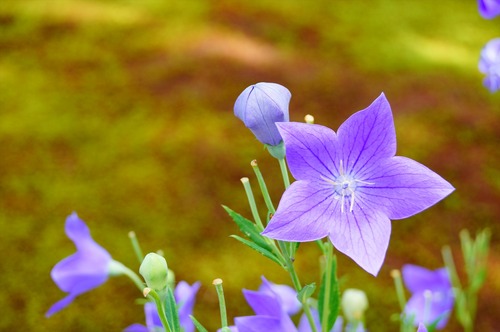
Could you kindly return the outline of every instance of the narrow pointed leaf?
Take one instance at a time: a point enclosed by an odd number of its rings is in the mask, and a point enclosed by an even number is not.
[[[177,306],[174,295],[170,287],[168,287],[166,296],[165,307],[166,314],[169,325],[171,326],[173,331],[171,332],[181,332],[180,322],[178,313]]]
[[[229,215],[238,226],[243,233],[253,242],[260,247],[264,248],[268,251],[272,251],[271,247],[257,229],[254,223],[227,207],[223,205],[223,207]]]
[[[320,287],[318,301],[318,309],[320,317],[320,321],[323,322],[323,309],[325,306],[330,309],[328,310],[327,327],[327,331],[331,330],[339,313],[340,295],[339,288],[336,273],[337,266],[335,257],[332,257],[332,267],[330,271],[326,269],[323,274],[322,281]],[[329,294],[326,294],[326,283],[328,279],[330,279],[331,283],[329,289]],[[330,273],[330,278],[327,277],[327,273]]]
[[[193,316],[191,315],[189,316],[195,326],[198,331],[199,332],[208,332],[208,330]]]
[[[302,303],[304,303],[314,292],[316,288],[316,283],[312,283],[305,286],[299,291],[297,295],[297,299]]]
[[[234,238],[239,241],[253,249],[260,253],[264,256],[272,260],[284,268],[284,264],[280,261],[278,257],[276,256],[270,251],[265,248],[263,248],[254,243],[239,236],[235,235],[231,235],[232,238]]]

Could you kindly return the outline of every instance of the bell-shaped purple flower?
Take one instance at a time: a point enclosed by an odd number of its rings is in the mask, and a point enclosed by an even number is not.
[[[487,43],[482,50],[479,63],[479,71],[487,75],[482,83],[492,92],[500,90],[500,38],[495,38]]]
[[[277,123],[278,128],[284,140],[289,168],[296,181],[285,192],[274,215],[262,234],[273,239],[297,242],[314,241],[328,236],[336,249],[349,256],[369,273],[376,275],[383,263],[388,246],[391,230],[391,219],[401,219],[409,217],[433,205],[451,193],[454,189],[448,182],[426,167],[410,159],[396,156],[396,137],[391,108],[383,93],[367,108],[354,114],[341,125],[337,132],[319,125],[299,123]]]
[[[260,142],[270,146],[277,146],[282,142],[282,138],[276,126],[276,122],[289,122],[289,112],[288,110],[291,94],[289,90],[283,86],[275,83],[257,83],[246,88],[238,97],[234,106],[234,114],[250,129]]]
[[[409,264],[402,267],[402,272],[403,282],[410,291],[412,295],[405,307],[405,316],[412,319],[416,327],[421,323],[428,326],[438,321],[436,328],[441,329],[445,327],[454,305],[454,297],[451,282],[447,270],[443,268],[432,271],[419,266]]]
[[[64,259],[55,265],[51,272],[51,277],[60,289],[69,294],[63,299],[53,305],[46,314],[46,318],[50,316],[66,307],[79,295],[97,287],[104,283],[108,278],[112,259],[109,253],[92,239],[89,229],[76,213],[72,213],[66,220],[65,229],[67,235],[74,243],[77,249],[76,253]]]
[[[500,14],[500,0],[478,0],[478,4],[479,12],[482,17],[487,19],[491,19]]]
[[[190,285],[184,281],[180,281],[177,285],[174,291],[174,295],[178,308],[180,324],[184,332],[194,332],[195,328],[189,316],[192,315],[194,305],[197,293],[201,285],[200,282],[196,282],[192,285]],[[134,324],[127,327],[123,332],[154,332],[164,329],[161,321],[155,303],[149,302],[144,305],[146,325],[138,324]]]
[[[259,332],[263,331],[270,332],[282,332],[284,331],[294,332],[298,331],[289,315],[298,312],[297,305],[298,300],[290,295],[296,292],[288,286],[276,285],[269,282],[262,276],[263,283],[258,291],[244,290],[242,291],[247,302],[254,311],[256,315],[252,316],[236,317],[234,320],[238,332]]]

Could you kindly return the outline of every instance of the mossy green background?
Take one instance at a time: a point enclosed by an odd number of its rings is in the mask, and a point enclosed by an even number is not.
[[[257,189],[249,161],[257,158],[276,204],[283,190],[278,165],[231,112],[235,99],[246,86],[261,81],[279,82],[292,90],[291,119],[300,122],[307,113],[315,115],[316,122],[336,129],[350,114],[367,106],[383,91],[392,105],[398,138],[398,153],[422,162],[451,182],[458,189],[450,197],[419,215],[393,223],[393,233],[384,266],[376,279],[339,253],[339,273],[344,276],[343,286],[365,289],[371,304],[365,321],[370,331],[396,331],[398,325],[389,318],[399,311],[389,272],[408,262],[434,268],[441,267],[440,248],[447,243],[459,257],[458,231],[466,227],[473,233],[488,226],[493,232],[488,281],[480,295],[477,331],[492,331],[498,319],[500,286],[499,235],[500,203],[500,93],[489,94],[476,67],[480,50],[487,41],[500,35],[500,18],[489,21],[478,16],[476,1],[439,0],[301,1],[46,0],[3,0],[0,4],[0,202],[1,261],[0,331],[119,331],[131,323],[144,321],[142,307],[133,301],[142,296],[126,278],[114,278],[101,287],[78,298],[71,306],[47,320],[43,315],[50,305],[64,296],[50,280],[50,268],[75,249],[63,230],[65,217],[75,210],[87,222],[95,239],[119,261],[139,269],[126,234],[134,229],[145,251],[162,249],[178,280],[202,281],[194,315],[213,332],[218,326],[218,306],[211,280],[223,278],[230,317],[252,313],[242,298],[241,288],[257,289],[261,274],[278,283],[289,283],[286,273],[269,261],[228,237],[239,232],[221,207],[222,203],[250,217],[240,178],[247,175]],[[299,250],[296,264],[304,283],[318,281],[318,251],[314,244],[303,244]],[[453,317],[446,331],[460,330]]]

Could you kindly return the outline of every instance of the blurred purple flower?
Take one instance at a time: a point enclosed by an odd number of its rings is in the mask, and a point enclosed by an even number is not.
[[[181,280],[177,285],[174,291],[174,294],[178,308],[180,324],[184,332],[194,332],[195,328],[189,316],[192,314],[196,295],[201,285],[198,281],[191,286],[186,282]],[[146,325],[138,324],[134,324],[127,327],[123,332],[155,332],[159,330],[162,331],[163,327],[155,303],[149,302],[144,305]]]
[[[487,75],[482,83],[492,92],[500,90],[500,38],[495,38],[488,42],[484,47],[481,52],[479,64],[479,71]]]
[[[270,332],[295,332],[297,329],[294,324],[289,315],[297,312],[297,300],[295,296],[291,297],[292,292],[296,294],[294,290],[288,286],[276,285],[269,282],[262,276],[263,285],[257,291],[253,291],[244,289],[243,293],[247,302],[257,315],[253,316],[236,317],[234,321],[238,332],[259,332],[263,331]]]
[[[423,323],[419,323],[418,327],[417,332],[428,332],[428,330],[427,329]]]
[[[193,310],[195,301],[196,295],[201,285],[199,281],[190,286],[186,281],[180,281],[177,285],[174,291],[175,298],[179,308],[178,310],[181,328],[182,326],[185,332],[192,332],[195,330],[194,325],[189,316],[192,315]]]
[[[76,213],[72,213],[66,220],[65,229],[67,235],[74,243],[77,249],[76,253],[64,259],[55,265],[51,272],[51,277],[60,289],[69,294],[63,299],[54,304],[46,313],[46,317],[49,317],[67,306],[79,295],[97,287],[106,282],[109,276],[109,269],[112,259],[109,253],[92,239],[89,229]]]
[[[396,156],[396,137],[391,108],[383,93],[368,108],[353,115],[342,124],[337,132],[323,126],[300,123],[277,123],[278,128],[284,140],[289,167],[296,180],[285,192],[279,204],[277,211],[262,234],[274,239],[297,242],[314,241],[328,236],[337,249],[350,257],[369,273],[376,275],[382,265],[388,245],[391,231],[391,219],[403,219],[418,213],[436,203],[455,190],[448,182],[426,167],[410,159]]]
[[[234,114],[251,130],[258,140],[265,144],[272,146],[278,145],[282,142],[282,138],[275,124],[277,122],[289,122],[289,113],[288,108],[291,94],[287,88],[281,85],[274,83],[257,83],[246,88],[238,97],[234,106]]]
[[[482,17],[487,19],[491,19],[500,14],[500,0],[478,0],[478,4],[479,12]]]
[[[419,266],[409,264],[402,267],[402,275],[404,283],[413,295],[407,303],[405,309],[405,315],[412,318],[416,327],[421,323],[428,325],[434,323],[439,320],[436,326],[437,330],[445,327],[454,305],[454,298],[450,279],[447,270],[443,268],[432,271]]]

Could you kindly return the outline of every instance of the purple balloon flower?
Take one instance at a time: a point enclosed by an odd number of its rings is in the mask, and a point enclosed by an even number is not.
[[[296,293],[291,287],[287,286],[272,284],[262,277],[263,284],[258,291],[253,291],[244,289],[243,293],[247,302],[257,315],[253,316],[236,317],[235,322],[236,328],[238,332],[259,332],[263,331],[270,332],[281,332],[285,331],[293,332],[297,330],[289,315],[295,313],[299,310],[297,302]],[[290,296],[295,293],[295,296]]]
[[[196,295],[201,285],[199,281],[190,286],[187,282],[181,280],[177,285],[174,291],[174,295],[178,306],[178,311],[180,324],[184,332],[194,332],[195,328],[189,316],[192,314],[195,301]],[[145,313],[146,326],[139,324],[134,324],[127,327],[123,332],[153,332],[164,329],[155,304],[151,302],[147,302],[144,307]]]
[[[500,38],[495,38],[487,43],[482,50],[479,63],[479,69],[482,73],[486,74],[483,84],[492,92],[500,90]]]
[[[403,219],[418,213],[436,203],[455,190],[448,182],[426,167],[410,159],[396,156],[396,137],[391,108],[383,93],[367,108],[354,114],[341,125],[337,132],[323,126],[300,123],[277,123],[279,130],[284,140],[289,167],[296,181],[286,190],[273,217],[262,234],[274,239],[297,242],[314,241],[328,236],[336,249],[349,256],[369,273],[376,275],[382,265],[388,246],[391,230],[391,219]]]
[[[46,317],[50,316],[66,307],[79,295],[97,287],[104,283],[108,278],[110,270],[109,269],[112,259],[109,253],[92,239],[89,229],[76,213],[72,213],[66,220],[65,229],[67,235],[74,243],[77,249],[76,253],[64,259],[55,265],[51,272],[51,277],[60,289],[68,293],[68,296],[54,304],[46,313]]]
[[[405,315],[412,318],[416,327],[421,323],[429,325],[439,321],[436,326],[437,330],[445,327],[454,305],[454,298],[450,279],[447,270],[443,268],[432,271],[416,265],[405,265],[402,269],[402,276],[405,284],[412,294],[412,296],[407,303],[405,309]]]
[[[478,4],[479,12],[481,16],[487,19],[491,19],[500,14],[500,0],[478,0]]]
[[[289,122],[289,113],[288,108],[291,95],[288,89],[281,85],[274,83],[257,83],[246,88],[238,97],[234,106],[234,114],[244,122],[245,126],[251,130],[258,140],[265,144],[272,146],[278,145],[282,142],[282,138],[276,127],[276,122]]]

